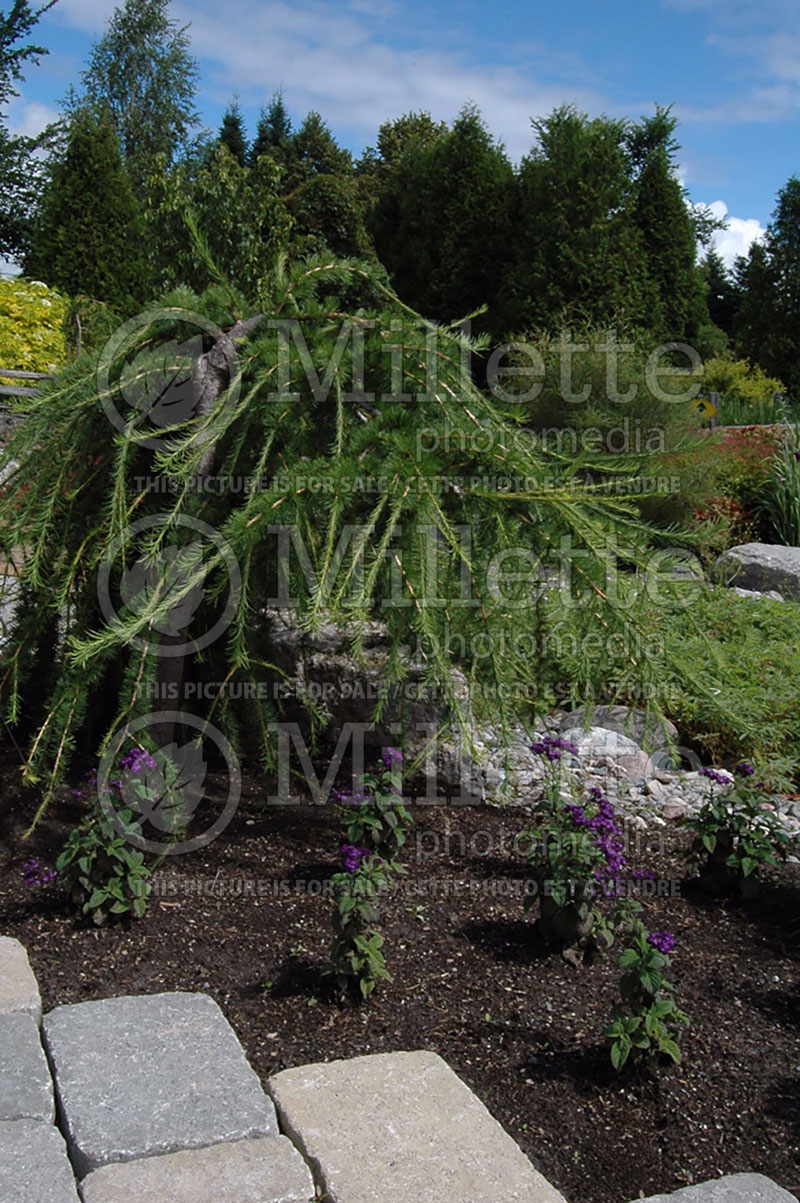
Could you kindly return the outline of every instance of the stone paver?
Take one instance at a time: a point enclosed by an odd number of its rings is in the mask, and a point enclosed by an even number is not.
[[[12,937],[0,936],[0,1014],[15,1012],[29,1012],[38,1023],[41,1018],[41,1000],[37,981],[31,969],[26,950],[20,942]]]
[[[759,1174],[741,1173],[681,1189],[671,1194],[661,1194],[636,1201],[636,1203],[797,1203],[796,1197],[780,1187],[767,1177]]]
[[[80,1185],[83,1203],[311,1203],[316,1196],[310,1171],[297,1150],[285,1136],[246,1140],[101,1167],[88,1175]]]
[[[422,1051],[373,1055],[286,1070],[272,1077],[267,1085],[275,1100],[282,1127],[306,1157],[331,1203],[504,1203],[565,1203],[562,1195],[546,1181],[480,1101],[436,1053]]]
[[[106,1164],[254,1137],[278,1135],[274,1109],[221,1010],[209,996],[199,993],[172,993],[146,996],[125,996],[58,1007],[43,1018],[43,1036],[55,1077],[56,1093],[72,1160],[79,1178]]]
[[[0,1015],[0,1120],[38,1119],[51,1124],[55,1117],[52,1080],[41,1043],[39,1026],[34,1018],[25,1011]]]
[[[0,1122],[0,1203],[80,1203],[64,1140],[56,1127],[38,1120],[25,1119]]]

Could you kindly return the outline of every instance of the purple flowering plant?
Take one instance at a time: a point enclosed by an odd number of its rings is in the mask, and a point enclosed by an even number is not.
[[[35,858],[31,858],[23,864],[23,877],[26,885],[38,887],[44,887],[51,884],[55,879],[56,874],[53,870],[40,868],[39,861]]]
[[[359,783],[350,791],[335,790],[333,795],[345,829],[346,838],[351,845],[365,846],[394,868],[398,853],[405,843],[414,820],[403,800],[402,787],[402,754],[397,748],[390,747],[384,750],[381,769],[364,774]]]
[[[334,933],[326,972],[334,976],[340,989],[357,988],[362,998],[368,998],[379,980],[391,980],[382,950],[383,938],[378,928],[379,916],[378,895],[387,888],[391,868],[370,849],[345,842],[341,846],[343,870],[332,877],[334,905],[332,920]]]
[[[104,811],[95,805],[80,824],[72,831],[56,861],[56,879],[69,893],[72,903],[97,925],[103,924],[111,916],[128,915],[138,919],[146,913],[151,886],[152,867],[147,865],[143,853],[129,842],[128,836],[142,839],[141,825],[130,808],[123,804],[123,778],[112,778],[105,789],[112,798],[117,823],[113,824]],[[150,754],[135,746],[119,759],[122,774],[145,774],[155,763]],[[86,788],[71,791],[76,798],[88,802],[87,796],[96,790],[97,773],[93,771],[89,776]]]
[[[735,766],[732,775],[708,767],[699,772],[709,781],[708,797],[698,814],[686,820],[685,825],[693,834],[693,840],[685,856],[690,868],[699,870],[701,884],[712,893],[734,893],[743,898],[752,898],[758,891],[760,869],[764,864],[777,865],[779,859],[785,859],[790,839],[774,811],[764,806],[768,800],[763,782],[759,781],[753,765],[745,760]]]
[[[638,904],[628,898],[625,887],[629,879],[645,875],[631,870],[624,852],[625,842],[613,805],[599,787],[591,787],[587,801],[572,803],[562,800],[559,785],[560,773],[552,774],[540,811],[541,820],[525,830],[527,855],[537,889],[525,897],[526,908],[540,900],[540,931],[546,940],[558,939],[570,945],[601,937],[607,946],[613,942],[615,926],[628,914],[638,909]],[[574,745],[546,737],[532,747],[556,766],[563,751],[575,753]],[[613,901],[612,907],[604,909],[601,903]]]
[[[345,839],[341,846],[343,871],[332,876],[334,901],[332,922],[334,932],[327,972],[334,975],[340,988],[357,987],[362,998],[368,998],[379,980],[391,980],[382,950],[383,939],[378,929],[378,897],[388,886],[392,876],[405,871],[397,859],[413,821],[402,795],[402,752],[390,746],[383,751],[381,768],[364,775],[351,791],[335,791],[336,803],[344,830]]]
[[[610,1055],[614,1069],[620,1069],[629,1060],[651,1060],[665,1055],[677,1064],[681,1058],[679,1046],[683,1031],[689,1022],[688,1016],[678,1008],[673,995],[674,987],[665,979],[663,971],[670,966],[669,954],[675,947],[675,937],[668,931],[649,933],[640,918],[633,918],[628,922],[629,942],[617,961],[622,974],[619,985],[621,999],[604,1034],[610,1042]]]

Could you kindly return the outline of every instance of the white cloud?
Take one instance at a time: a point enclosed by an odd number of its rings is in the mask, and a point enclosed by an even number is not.
[[[25,101],[24,96],[20,95],[9,104],[8,113],[8,130],[14,136],[33,137],[42,132],[47,125],[57,120],[60,114],[48,105],[35,101]]]
[[[714,247],[728,266],[732,265],[737,256],[745,256],[753,242],[762,238],[766,232],[756,218],[741,218],[729,215],[725,202],[718,200],[711,203],[708,207],[716,218],[727,219],[727,228],[715,232],[712,241]]]
[[[288,107],[296,114],[319,108],[332,128],[347,127],[366,142],[374,139],[379,123],[413,109],[430,110],[435,119],[452,120],[467,100],[476,103],[490,128],[504,142],[512,159],[529,151],[532,141],[530,118],[544,115],[560,104],[571,103],[594,114],[609,110],[609,103],[593,87],[531,80],[530,62],[503,66],[479,54],[480,47],[466,47],[455,31],[451,39],[431,25],[416,31],[416,46],[391,7],[384,5],[368,12],[360,0],[345,7],[305,0],[290,5],[282,0],[269,0],[255,7],[236,0],[221,10],[207,2],[201,6],[173,5],[173,17],[188,28],[193,53],[217,66],[211,73],[215,98],[223,104],[237,90],[244,105],[265,102],[277,86],[283,87]],[[539,61],[545,61],[544,47],[539,47]],[[576,68],[570,78],[582,78]]]

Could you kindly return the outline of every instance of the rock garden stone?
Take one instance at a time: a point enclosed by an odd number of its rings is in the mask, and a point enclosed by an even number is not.
[[[41,1000],[37,981],[31,969],[26,950],[18,940],[10,937],[0,936],[0,1014],[15,1012],[27,1012],[38,1022],[41,1017]]]
[[[678,743],[679,737],[677,728],[668,720],[663,722],[647,714],[646,710],[620,705],[601,705],[592,707],[582,706],[563,715],[560,721],[560,730],[562,734],[568,730],[586,727],[588,718],[592,726],[616,732],[626,736],[648,753],[665,747],[671,742]]]
[[[45,1123],[53,1123],[55,1116],[52,1080],[41,1043],[39,1025],[28,1012],[14,1012],[0,1016],[0,1120],[37,1119]]]
[[[581,727],[566,728],[562,730],[562,738],[576,746],[580,760],[584,762],[607,764],[617,775],[630,781],[636,781],[647,778],[652,773],[652,764],[648,755],[631,739],[616,731],[592,726],[585,730]]]
[[[125,996],[58,1007],[44,1018],[43,1034],[54,1075],[56,1094],[71,1157],[79,1178],[102,1165],[253,1137],[278,1135],[274,1110],[233,1031],[214,1000],[201,993],[170,993],[148,996]]]
[[[529,1160],[471,1091],[436,1053],[422,1051],[378,1054],[287,1070],[272,1077],[267,1085],[276,1103],[282,1127],[309,1161],[329,1203],[373,1203],[394,1200],[412,1203],[565,1203],[563,1196],[536,1171]]]
[[[0,1203],[80,1203],[74,1178],[63,1137],[55,1127],[40,1120],[23,1119],[0,1122]]]
[[[285,1136],[275,1136],[218,1144],[207,1148],[179,1152],[102,1167],[89,1174],[81,1184],[82,1203],[313,1203],[315,1193],[311,1172],[297,1150]]]
[[[763,593],[775,591],[783,597],[800,602],[800,548],[760,543],[748,543],[731,548],[719,557],[712,569],[712,577],[720,583]]]

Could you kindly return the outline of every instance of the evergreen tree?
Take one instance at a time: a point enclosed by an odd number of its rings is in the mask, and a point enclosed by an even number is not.
[[[292,134],[292,123],[284,102],[282,92],[278,91],[273,94],[269,107],[261,109],[255,138],[250,150],[250,165],[253,166],[261,154],[270,154],[279,164],[285,164],[288,158]]]
[[[603,117],[591,120],[569,105],[532,124],[536,139],[530,154],[522,160],[519,176],[519,211],[504,290],[507,310],[516,317],[515,330],[557,326],[566,321],[620,324],[631,328],[642,324],[647,307],[642,278],[643,254],[640,239],[629,215],[630,170],[626,147],[627,123]]]
[[[329,129],[317,111],[311,111],[291,139],[288,152],[286,186],[289,191],[305,183],[315,175],[350,176],[353,171],[352,158],[348,150],[339,147]]]
[[[740,354],[759,364],[768,374],[780,378],[785,384],[794,403],[800,399],[800,178],[793,176],[779,191],[777,205],[763,242],[753,242],[746,261],[740,265],[739,276],[743,290],[742,302],[735,321],[736,344]]]
[[[84,96],[69,98],[71,108],[87,103],[108,109],[118,137],[122,155],[135,191],[141,196],[146,193],[148,177],[156,155],[163,154],[169,161],[189,144],[192,129],[199,121],[194,105],[198,74],[196,62],[189,52],[189,40],[185,28],[181,28],[167,16],[169,0],[127,0],[116,8],[101,39],[93,45],[87,69],[83,73]]]
[[[730,338],[733,333],[734,322],[740,299],[739,292],[727,269],[725,264],[718,252],[712,246],[707,252],[701,266],[706,289],[706,301],[711,321]]]
[[[0,256],[11,257],[19,255],[26,247],[29,234],[29,216],[37,198],[41,182],[41,165],[34,152],[47,145],[53,135],[52,126],[37,138],[13,136],[8,132],[6,110],[9,100],[18,94],[13,83],[22,79],[24,65],[29,62],[37,63],[40,56],[49,52],[44,47],[31,43],[19,43],[29,35],[42,15],[54,5],[55,0],[34,11],[26,0],[15,0],[8,12],[0,12]]]
[[[425,316],[443,322],[457,321],[485,304],[491,312],[475,327],[499,335],[505,327],[504,318],[494,309],[512,243],[515,175],[502,145],[495,143],[476,109],[467,106],[447,134],[428,141],[412,139],[396,160],[382,189],[371,223],[377,255],[389,272],[399,296]]]
[[[30,250],[24,261],[24,271],[72,296],[84,294],[107,303],[120,313],[137,308],[149,295],[149,274],[145,259],[141,212],[124,167],[110,116],[87,108],[73,112],[64,157],[53,166],[34,225]]]
[[[240,166],[244,167],[248,157],[246,137],[242,112],[236,99],[225,111],[219,135],[219,142],[229,150]]]
[[[647,278],[651,286],[651,327],[659,336],[671,341],[695,341],[707,314],[700,272],[696,265],[696,228],[685,201],[684,191],[675,175],[674,164],[676,145],[672,135],[677,121],[665,110],[659,109],[655,117],[645,119],[635,131],[631,141],[634,163],[639,169],[634,183],[633,202],[633,220],[640,233],[646,264]]]

